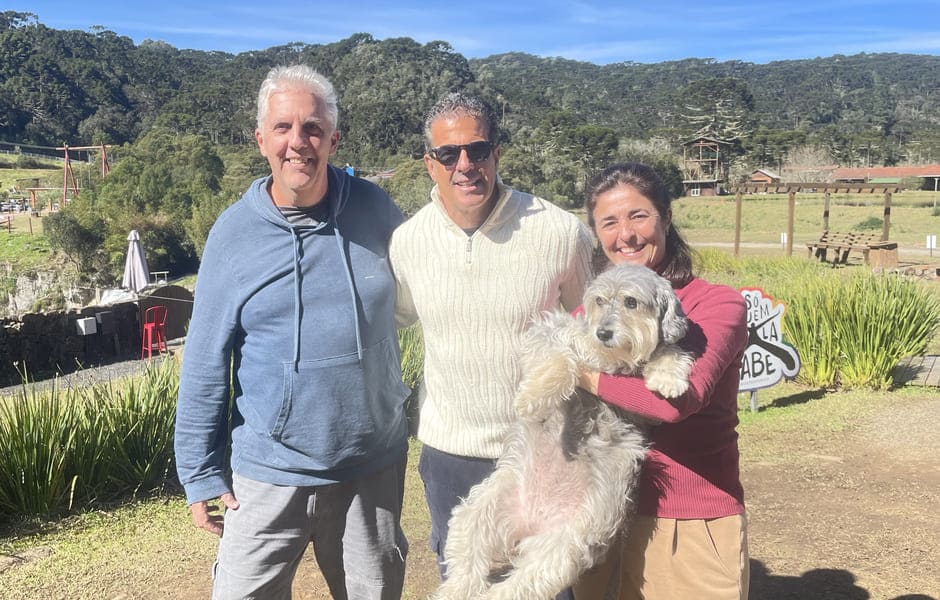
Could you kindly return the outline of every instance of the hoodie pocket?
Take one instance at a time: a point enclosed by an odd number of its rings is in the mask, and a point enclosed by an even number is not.
[[[373,458],[405,435],[403,405],[408,389],[402,382],[395,352],[387,339],[364,350],[361,362],[355,353],[313,361],[301,361],[295,370],[292,362],[282,365],[282,384],[280,406],[270,436],[280,443],[285,453],[283,458],[288,465],[324,470],[348,466]]]

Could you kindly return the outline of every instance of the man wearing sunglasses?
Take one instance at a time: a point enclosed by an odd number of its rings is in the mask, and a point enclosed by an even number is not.
[[[451,511],[470,490],[493,471],[505,434],[516,417],[512,402],[521,375],[516,357],[522,333],[539,313],[561,307],[570,310],[579,305],[589,273],[593,242],[590,231],[573,215],[540,198],[511,189],[501,182],[497,173],[500,154],[498,125],[493,111],[484,101],[467,93],[457,92],[445,96],[431,109],[425,121],[426,153],[423,160],[435,185],[430,194],[432,201],[394,232],[389,253],[398,286],[396,314],[400,328],[420,319],[425,341],[424,381],[421,386],[418,436],[423,445],[419,466],[432,521],[431,542],[444,577],[443,554]],[[568,591],[558,598],[571,598]]]

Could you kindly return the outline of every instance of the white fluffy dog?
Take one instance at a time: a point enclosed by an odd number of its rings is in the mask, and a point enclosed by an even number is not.
[[[581,367],[609,373],[643,374],[647,388],[670,398],[686,392],[692,357],[675,345],[686,333],[688,323],[669,282],[645,267],[630,264],[613,267],[597,277],[584,294],[584,314],[574,317],[564,312],[548,313],[526,333],[522,358],[523,377],[515,403],[520,418],[509,433],[495,472],[472,490],[451,516],[446,550],[447,579],[432,597],[438,600],[549,600],[601,559],[633,510],[636,483],[648,445],[643,431],[628,416],[576,387]]]

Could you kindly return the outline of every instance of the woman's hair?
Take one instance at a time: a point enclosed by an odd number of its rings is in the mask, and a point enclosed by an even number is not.
[[[266,118],[270,96],[275,92],[294,87],[304,87],[314,96],[323,101],[330,127],[335,130],[338,125],[337,95],[334,87],[328,79],[307,65],[275,66],[268,73],[259,90],[257,104],[257,128],[262,128],[264,119]]]
[[[669,216],[672,199],[666,186],[655,170],[645,164],[634,162],[627,162],[610,165],[591,179],[587,186],[584,206],[587,212],[588,223],[595,232],[594,211],[598,196],[620,185],[631,186],[650,200],[661,218]],[[666,243],[665,254],[662,264],[656,266],[660,273],[675,285],[683,285],[693,277],[691,249],[678,231],[672,219],[666,231]]]

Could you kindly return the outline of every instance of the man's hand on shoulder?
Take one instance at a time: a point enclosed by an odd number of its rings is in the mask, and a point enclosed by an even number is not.
[[[217,536],[221,536],[223,528],[223,513],[219,513],[219,507],[215,505],[210,505],[208,501],[199,501],[190,505],[190,508],[194,525],[199,528],[204,529]],[[225,507],[232,510],[238,510],[239,504],[232,493],[227,492],[219,498]]]

